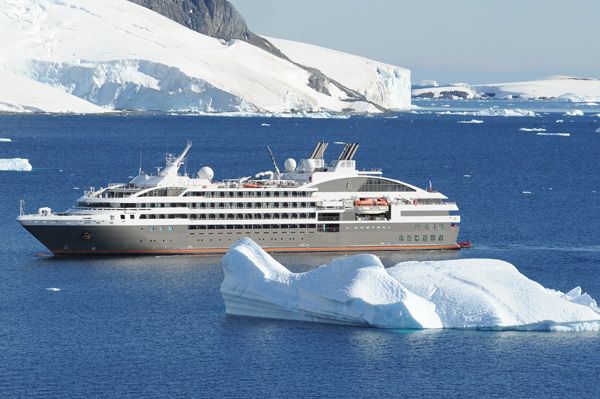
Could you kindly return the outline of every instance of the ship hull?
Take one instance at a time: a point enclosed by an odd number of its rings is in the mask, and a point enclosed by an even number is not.
[[[343,224],[337,232],[326,232],[315,229],[295,229],[283,230],[279,229],[241,230],[190,230],[187,225],[171,226],[100,226],[23,224],[26,229],[55,255],[124,255],[191,254],[224,254],[229,246],[242,237],[250,237],[268,252],[277,253],[294,252],[298,253],[319,252],[388,251],[411,250],[449,250],[460,249],[456,242],[459,228],[448,224],[437,230],[417,230],[413,223],[392,223],[383,225]]]

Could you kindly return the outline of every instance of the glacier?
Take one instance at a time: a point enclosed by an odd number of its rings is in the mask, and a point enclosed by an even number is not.
[[[0,159],[0,171],[24,171],[28,172],[33,169],[31,164],[30,164],[28,159],[16,158],[10,159]]]
[[[372,60],[362,57],[310,44],[268,37],[269,40],[293,60],[301,64],[317,68],[340,83],[357,91],[370,101],[387,109],[398,110],[404,110],[411,107],[411,75],[410,70]]]
[[[264,114],[290,113],[294,114],[379,113],[384,108],[406,108],[410,106],[410,75],[408,70],[329,50],[332,73],[343,66],[348,76],[361,76],[368,69],[370,74],[359,79],[346,79],[337,73],[333,76],[351,89],[364,94],[364,100],[350,99],[347,93],[331,85],[326,92],[317,91],[309,86],[310,72],[291,61],[274,55],[256,46],[240,40],[223,40],[203,35],[146,8],[125,0],[0,0],[0,112],[49,112],[102,113],[122,110],[209,113]]]
[[[398,329],[439,329],[443,328],[538,331],[600,331],[600,311],[594,299],[577,287],[567,293],[548,289],[524,276],[510,263],[492,259],[463,259],[443,261],[405,262],[386,269],[376,256],[365,254],[343,257],[305,273],[293,273],[274,259],[249,238],[243,238],[231,246],[222,261],[224,278],[220,288],[227,314],[234,315]]]

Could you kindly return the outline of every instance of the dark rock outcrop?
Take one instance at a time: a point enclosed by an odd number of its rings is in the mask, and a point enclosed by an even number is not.
[[[225,0],[128,0],[132,2],[152,10],[180,24],[205,35],[229,41],[233,39],[243,40],[275,55],[286,58],[272,43],[249,30],[244,19],[231,3]]]

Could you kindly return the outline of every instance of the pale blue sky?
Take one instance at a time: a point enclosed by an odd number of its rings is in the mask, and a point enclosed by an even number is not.
[[[412,69],[413,82],[428,78],[444,82],[466,81],[472,83],[484,83],[531,79],[554,74],[565,74],[600,78],[600,0],[416,0],[408,1],[378,0],[230,0],[244,16],[250,28],[260,34],[306,42],[361,55]]]

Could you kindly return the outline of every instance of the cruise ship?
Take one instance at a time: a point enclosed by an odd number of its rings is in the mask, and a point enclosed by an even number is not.
[[[359,143],[345,143],[337,159],[327,163],[324,158],[328,143],[319,141],[308,158],[297,162],[292,158],[286,159],[281,171],[267,146],[274,170],[248,177],[216,181],[211,167],[202,167],[195,175],[181,174],[180,170],[192,145],[189,141],[180,155],[167,154],[165,167],[150,175],[141,171],[129,183],[111,184],[103,188],[91,188],[66,212],[54,212],[48,207],[41,207],[36,214],[25,214],[22,207],[17,219],[29,232],[55,255],[190,254],[223,254],[231,244],[242,237],[250,237],[268,252],[443,250],[458,249],[457,238],[460,220],[457,204],[431,188],[423,189],[382,175],[382,170],[358,170],[354,159]]]

